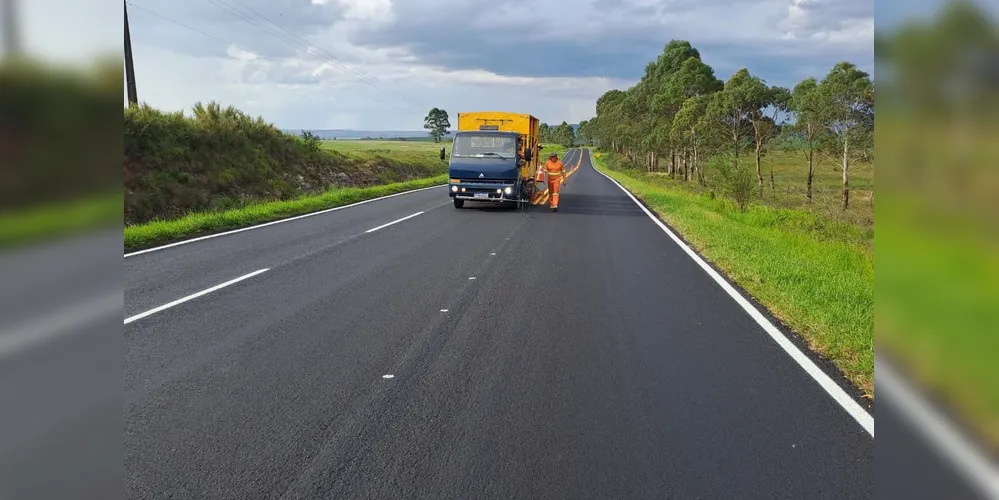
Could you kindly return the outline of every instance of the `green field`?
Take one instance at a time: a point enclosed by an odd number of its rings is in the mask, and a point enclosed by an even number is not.
[[[793,203],[792,195],[786,194],[797,177],[792,158],[775,158],[775,179],[781,178],[775,191],[785,193],[774,201],[753,204],[741,214],[732,202],[661,175],[630,167],[618,155],[604,153],[595,162],[596,167],[618,181],[680,233],[707,259],[712,262],[782,321],[802,336],[812,349],[833,361],[851,381],[869,396],[873,397],[874,262],[873,253],[873,230],[849,221],[865,217],[866,208],[856,207],[856,213],[834,218],[822,214],[828,209],[822,202],[815,209],[787,208],[777,205]],[[822,190],[833,190],[832,175],[822,174]]]
[[[447,155],[450,155],[452,144],[448,142],[435,143],[428,141],[351,140],[323,140],[321,146],[325,149],[359,157],[372,157],[378,155],[383,155],[402,160],[408,160],[420,162],[431,161],[439,161],[439,151],[441,147],[445,147]],[[542,155],[546,155],[552,151],[562,154],[568,149],[563,146],[555,144],[544,144]]]

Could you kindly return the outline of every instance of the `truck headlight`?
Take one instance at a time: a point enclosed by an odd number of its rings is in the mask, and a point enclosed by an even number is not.
[[[505,193],[505,194],[509,195],[512,194],[513,190],[512,187],[506,187],[504,191]]]
[[[458,190],[458,186],[452,186],[451,189],[452,192],[457,192]]]

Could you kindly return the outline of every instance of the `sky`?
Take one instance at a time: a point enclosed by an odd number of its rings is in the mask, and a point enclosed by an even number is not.
[[[860,0],[459,0],[128,0],[139,100],[165,110],[189,109],[195,102],[215,100],[263,117],[283,128],[385,130],[419,130],[430,107],[446,109],[454,122],[457,112],[489,109],[530,113],[549,123],[574,122],[593,116],[595,100],[607,90],[631,86],[671,38],[689,40],[723,80],[743,66],[772,84],[790,87],[807,76],[821,77],[837,62],[845,59],[873,72],[874,21],[900,17],[908,10],[933,10],[939,0],[882,1]],[[122,3],[105,0],[21,0],[29,45],[44,53],[69,59],[98,50],[120,51]]]

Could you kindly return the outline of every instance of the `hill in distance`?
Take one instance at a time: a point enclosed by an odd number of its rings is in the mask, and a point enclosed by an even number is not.
[[[336,129],[326,129],[324,130],[310,130],[322,139],[337,139],[348,140],[371,139],[408,139],[415,140],[422,139],[429,140],[428,133],[426,130],[404,130],[400,131],[392,130],[358,130]],[[303,129],[285,129],[284,132],[295,135],[300,135]],[[578,129],[578,124],[572,124],[574,130]],[[451,130],[452,135],[455,130]]]

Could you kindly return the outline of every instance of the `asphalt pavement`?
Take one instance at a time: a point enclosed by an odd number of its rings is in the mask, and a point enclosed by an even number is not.
[[[619,188],[591,168],[587,154],[572,149],[563,161],[581,165],[563,189],[558,213],[543,207],[495,208],[470,202],[455,210],[443,186],[297,220],[125,258],[124,389],[124,494],[125,498],[870,498],[875,492],[874,439],[796,363]]]

